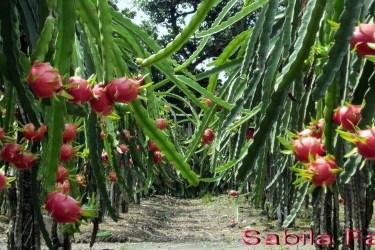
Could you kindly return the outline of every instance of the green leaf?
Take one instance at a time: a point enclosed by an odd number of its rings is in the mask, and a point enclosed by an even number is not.
[[[280,153],[285,154],[293,154],[293,151],[291,150],[281,150]]]
[[[353,133],[340,130],[341,129],[336,129],[336,132],[345,140],[349,142],[350,142],[354,143],[356,140],[355,135]]]
[[[365,58],[372,62],[375,62],[375,56],[373,55],[366,55]]]
[[[333,30],[337,30],[340,26],[340,24],[331,20],[327,20],[327,21],[331,26],[333,29]]]
[[[283,146],[290,150],[293,150],[293,145],[289,142],[291,141],[289,141],[284,138],[280,136],[277,136],[277,138]]]

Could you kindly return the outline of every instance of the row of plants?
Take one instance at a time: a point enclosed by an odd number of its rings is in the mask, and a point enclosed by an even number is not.
[[[375,2],[368,0],[312,0],[308,1],[286,0],[243,0],[243,7],[232,15],[228,14],[238,0],[203,0],[187,25],[165,48],[161,48],[150,35],[103,0],[58,1],[52,0],[33,2],[4,0],[0,9],[0,107],[3,111],[0,121],[1,158],[0,193],[1,212],[9,217],[8,245],[10,249],[41,248],[37,236],[41,233],[48,247],[70,249],[73,235],[78,232],[83,220],[93,222],[93,235],[90,245],[94,244],[101,217],[109,215],[115,222],[124,207],[153,191],[185,197],[196,197],[209,193],[228,193],[232,196],[246,195],[254,204],[265,209],[271,218],[278,217],[281,227],[291,226],[303,203],[311,205],[314,212],[312,228],[317,235],[324,233],[332,235],[332,242],[324,247],[334,249],[345,244],[339,219],[339,196],[344,200],[344,229],[363,230],[364,235],[368,235],[374,197],[373,177],[374,141],[374,87],[373,70],[375,25],[370,22],[374,15]],[[188,66],[202,54],[209,40],[255,12],[257,20],[231,40],[220,55],[203,72],[196,74],[188,70]],[[172,58],[191,38],[201,39],[196,52],[181,65]],[[54,219],[56,228],[64,233],[64,242],[59,241],[55,229],[50,236],[42,219],[47,213]],[[211,27],[204,30],[205,17],[220,4],[224,3]],[[352,249],[367,249],[366,237],[349,243]],[[164,79],[153,82],[155,71]],[[184,128],[186,124],[192,125],[192,134]]]

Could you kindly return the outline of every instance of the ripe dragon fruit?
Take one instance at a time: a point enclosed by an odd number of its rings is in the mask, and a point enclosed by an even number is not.
[[[114,103],[111,98],[104,90],[104,86],[101,82],[93,87],[92,91],[94,95],[94,96],[89,102],[91,107],[93,111],[104,116],[108,115],[112,112],[112,108],[114,104]]]
[[[229,195],[233,197],[237,197],[238,195],[238,191],[236,190],[231,190],[229,193]]]
[[[122,153],[124,153],[124,154],[128,152],[129,149],[127,145],[123,144],[120,144],[119,147]]]
[[[292,151],[298,161],[306,163],[310,161],[309,160],[310,154],[314,159],[316,155],[323,156],[325,155],[325,147],[321,140],[311,136],[309,137],[301,137],[294,140],[290,142],[283,138],[279,137],[277,137],[282,144],[289,150],[288,152]]]
[[[375,43],[375,24],[367,24],[363,23],[358,26],[354,28],[352,39],[350,40],[350,44],[353,49],[355,48],[356,52],[363,57],[367,55],[375,55],[375,50],[369,47],[368,43]]]
[[[375,160],[375,127],[371,127],[373,128],[362,130],[358,130],[353,133],[337,130],[337,131],[343,139],[355,144],[357,153],[361,155],[363,157],[368,160]]]
[[[82,104],[89,102],[93,97],[93,94],[90,87],[88,81],[77,76],[71,76],[68,81],[68,85],[71,84],[76,84],[76,86],[71,87],[67,88],[66,92],[74,98],[72,99],[68,99],[68,101],[73,103]]]
[[[65,130],[63,132],[63,142],[66,143],[74,140],[75,137],[77,133],[77,125],[75,124],[65,124]]]
[[[59,90],[62,85],[62,78],[59,74],[58,70],[54,69],[48,62],[46,63],[35,61],[32,66],[27,79],[32,89],[39,99],[48,98],[52,97],[55,93],[55,92]]]
[[[333,156],[329,155],[330,156],[323,157],[317,156],[317,158],[312,162],[310,162],[307,166],[307,173],[311,174],[312,175],[311,182],[316,186],[324,186],[322,185],[330,186],[332,185],[336,178],[336,174],[331,170],[335,169],[339,169],[339,168],[335,162],[335,158]]]
[[[30,123],[27,123],[23,128],[23,134],[25,138],[26,139],[32,141],[39,141],[43,140],[44,137],[46,132],[47,132],[47,128],[44,124],[40,124],[40,126],[35,132],[35,128],[34,124]]]
[[[19,153],[21,152],[21,145],[16,143],[5,143],[3,146],[1,153],[1,158],[6,161],[13,164],[14,163],[18,160]]]
[[[254,138],[255,128],[248,128],[246,134],[246,140],[250,140]]]
[[[159,151],[159,149],[154,141],[150,140],[148,144],[148,147],[150,151],[154,152]]]
[[[154,154],[153,162],[156,164],[162,162],[162,155],[160,151],[155,151]]]
[[[338,126],[342,126],[343,129],[347,131],[351,131],[355,129],[355,127],[358,123],[362,116],[361,115],[361,105],[353,105],[349,104],[346,106],[338,107],[335,111],[332,117],[332,119]]]
[[[161,130],[165,130],[168,124],[168,123],[167,119],[161,118],[159,118],[155,120],[157,127]]]
[[[72,223],[77,222],[83,211],[78,201],[68,195],[63,194],[59,192],[53,191],[55,192],[49,192],[46,197],[46,202],[45,209],[50,212],[52,217],[56,220],[57,223]]]
[[[60,161],[63,162],[69,161],[71,159],[76,155],[76,151],[71,145],[66,143],[67,144],[63,144],[60,149]]]
[[[115,79],[107,84],[105,90],[109,95],[111,99],[115,102],[125,103],[129,103],[133,101],[137,98],[139,91],[140,84],[138,81],[124,77],[123,78]]]
[[[59,165],[58,168],[56,176],[56,182],[61,182],[61,183],[68,179],[69,173],[67,169],[63,166]]]
[[[7,179],[7,178],[4,173],[0,171],[0,192],[5,188],[8,180]]]
[[[69,194],[71,190],[70,182],[67,178],[65,181],[61,182],[56,182],[55,185],[55,190],[64,194]]]
[[[29,169],[36,163],[36,158],[34,154],[27,150],[22,150],[18,155],[15,162],[13,162],[13,166],[20,170],[24,170]]]
[[[2,127],[0,127],[0,141],[2,141],[5,137],[5,133]]]
[[[336,165],[335,159],[332,155],[322,156],[317,155],[315,159],[311,158],[309,163],[303,164],[303,168],[293,167],[292,166],[291,170],[297,173],[296,174],[299,178],[292,184],[299,185],[306,182],[310,182],[313,184],[312,189],[319,187],[328,188],[332,189],[332,184],[334,183],[337,174],[344,171]]]
[[[110,183],[111,182],[117,182],[118,180],[116,173],[113,171],[111,172],[110,172],[108,176],[109,176]]]
[[[319,139],[322,138],[324,130],[324,120],[323,118],[316,121],[312,121],[310,124],[311,132],[311,136]]]
[[[206,129],[201,139],[201,142],[204,144],[211,144],[215,137],[215,134],[212,129],[208,128],[209,129]]]

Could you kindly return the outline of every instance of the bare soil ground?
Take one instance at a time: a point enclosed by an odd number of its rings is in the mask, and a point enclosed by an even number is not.
[[[100,234],[107,235],[98,237],[92,249],[104,250],[109,249],[160,249],[265,249],[280,249],[280,247],[274,248],[260,245],[256,247],[247,247],[241,242],[243,230],[255,229],[262,233],[271,233],[282,234],[282,230],[277,227],[277,221],[267,220],[266,216],[262,215],[260,210],[256,209],[244,199],[239,200],[239,220],[235,221],[235,210],[234,199],[227,196],[212,197],[212,199],[181,199],[164,196],[153,196],[153,197],[141,200],[141,205],[131,205],[129,213],[121,214],[119,221],[114,223],[109,217],[99,227]],[[82,234],[76,235],[74,249],[89,249],[89,243],[92,229],[92,225],[86,225],[81,228]],[[299,226],[287,231],[301,235],[302,230],[309,230],[306,223],[300,221]]]
[[[73,245],[73,250],[164,250],[168,249],[179,250],[195,250],[206,249],[210,250],[243,249],[249,250],[258,249],[300,249],[309,250],[314,248],[309,242],[308,236],[306,245],[302,245],[302,235],[303,231],[309,232],[309,224],[311,220],[311,210],[300,209],[294,228],[288,228],[287,233],[299,235],[301,241],[295,246],[283,246],[283,229],[279,228],[276,220],[267,219],[261,210],[257,209],[244,198],[240,198],[238,203],[239,213],[239,221],[234,221],[236,214],[234,199],[224,195],[216,197],[207,196],[201,199],[182,199],[165,196],[155,196],[141,200],[141,205],[131,204],[128,213],[121,214],[118,222],[114,222],[109,218],[105,218],[104,222],[99,225],[99,233],[95,244],[90,248],[90,241],[93,224],[81,225],[81,234],[76,234]],[[266,233],[279,234],[281,246],[267,246],[261,243],[255,246],[246,246],[241,241],[243,232],[250,229],[260,231],[259,238],[263,240]],[[6,250],[6,235],[9,221],[5,216],[0,215],[0,250]],[[372,219],[370,231],[375,233],[375,218]],[[341,208],[340,217],[344,214]]]
[[[282,246],[273,247],[260,244],[255,246],[245,246],[241,241],[243,232],[248,229],[255,229],[261,233],[260,238],[267,233],[282,235],[282,229],[278,228],[276,220],[270,220],[244,198],[240,198],[238,204],[240,218],[236,221],[235,199],[225,195],[216,197],[207,196],[201,199],[182,199],[165,196],[154,196],[146,199],[142,199],[140,205],[131,204],[128,213],[121,214],[117,223],[106,217],[104,222],[99,225],[99,233],[95,243],[91,249],[89,244],[93,228],[92,224],[81,225],[81,234],[76,234],[73,245],[73,250],[149,250],[156,249],[161,250],[166,249],[189,250],[212,249],[222,250],[227,249],[313,249],[312,246],[306,246],[298,245],[294,247]],[[288,229],[288,233],[294,233],[301,236],[303,230],[309,231],[308,222],[308,213],[298,215],[306,220],[297,219],[296,227]],[[6,233],[8,226],[6,217],[0,216],[0,250],[6,249]]]

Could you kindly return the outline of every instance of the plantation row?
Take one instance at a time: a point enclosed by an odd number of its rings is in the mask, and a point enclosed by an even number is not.
[[[374,0],[312,0],[308,1],[288,0],[215,0],[201,1],[190,21],[163,49],[146,31],[119,12],[115,11],[107,1],[97,0],[64,1],[48,0],[33,4],[4,0],[0,9],[0,108],[4,111],[0,121],[1,158],[0,189],[0,211],[9,218],[8,248],[13,249],[40,249],[40,233],[49,249],[71,248],[72,239],[84,220],[94,223],[91,245],[95,242],[101,219],[107,215],[117,222],[120,212],[125,212],[129,204],[152,192],[187,197],[227,193],[235,199],[243,195],[285,228],[294,224],[296,215],[303,205],[313,210],[312,229],[316,235],[329,233],[333,240],[328,248],[335,249],[349,244],[352,249],[366,249],[366,238],[373,213],[374,189],[375,129],[373,125],[375,114],[375,82],[373,76],[375,49]],[[202,73],[189,70],[189,66],[200,59],[209,43],[215,43],[217,36],[236,26],[244,28],[227,43]],[[196,41],[196,51],[180,63],[177,54],[190,41]],[[362,230],[364,237],[360,240],[343,242],[341,232],[346,230]],[[46,229],[42,218],[47,213],[55,220],[51,236]],[[64,232],[64,241],[59,241],[57,231]],[[209,27],[207,21],[211,14],[216,16]],[[183,130],[186,124],[194,131],[190,134]],[[344,218],[340,220],[340,209],[344,209]],[[339,200],[344,201],[343,208],[338,207]],[[225,79],[220,79],[219,74],[225,74]],[[233,8],[240,2],[241,8]]]

